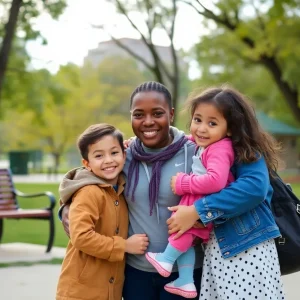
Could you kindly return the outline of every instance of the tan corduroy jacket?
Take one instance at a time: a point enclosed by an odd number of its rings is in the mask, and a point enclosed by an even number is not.
[[[62,266],[61,274],[58,283],[56,300],[121,300],[124,277],[124,272],[125,260],[124,256],[125,242],[128,232],[128,212],[126,203],[123,194],[125,181],[123,175],[119,176],[117,193],[112,186],[106,183],[87,170],[78,172],[79,168],[68,173],[60,186],[60,191],[61,201],[65,203],[72,196],[72,203],[70,207],[69,217],[70,225],[70,239]]]

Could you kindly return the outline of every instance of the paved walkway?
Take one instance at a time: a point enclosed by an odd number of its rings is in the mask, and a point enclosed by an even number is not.
[[[27,175],[13,175],[13,181],[16,183],[60,183],[64,175],[65,174],[50,175],[50,176],[46,174],[31,174]]]
[[[39,265],[0,268],[0,281],[1,299],[10,300],[54,300],[55,298],[56,286],[60,271],[60,265],[56,265],[38,264]],[[46,247],[42,246],[18,243],[0,245],[0,262],[34,261],[49,260],[55,257],[62,258],[66,249],[54,247],[51,254],[44,253]],[[286,294],[286,300],[300,300],[300,294],[297,287],[300,285],[300,272],[285,276],[283,278]],[[263,298],[258,300],[264,300]]]

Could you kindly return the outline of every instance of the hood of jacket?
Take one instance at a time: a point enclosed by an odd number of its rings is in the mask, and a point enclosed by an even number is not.
[[[97,185],[112,186],[94,174],[83,167],[79,167],[71,170],[65,175],[59,187],[59,193],[60,199],[63,203],[67,203],[71,198],[73,194],[79,190],[81,188],[87,185]]]

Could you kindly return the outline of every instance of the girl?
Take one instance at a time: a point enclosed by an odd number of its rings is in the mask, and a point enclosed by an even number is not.
[[[276,153],[278,149],[274,141],[259,125],[253,109],[248,103],[243,95],[233,89],[224,87],[207,90],[191,100],[197,105],[191,107],[192,116],[197,106],[205,103],[212,105],[220,111],[227,122],[236,156],[236,162],[242,164],[234,173],[238,180],[219,192],[205,197],[190,206],[178,206],[170,209],[176,213],[167,221],[169,225],[169,233],[177,232],[175,239],[188,229],[200,218],[204,225],[213,224],[214,229],[211,233],[211,238],[206,245],[200,296],[200,300],[211,299],[284,299],[284,296],[277,253],[274,240],[280,233],[270,210],[270,202],[272,194],[272,188],[270,184],[268,170],[277,169],[278,159]],[[245,189],[246,182],[255,182],[250,172],[246,175],[243,169],[256,162],[256,170],[261,173],[261,178],[265,178],[252,190]],[[262,190],[265,195],[263,199],[259,196]],[[237,187],[237,183],[241,180],[245,181]]]
[[[178,195],[183,195],[179,205],[191,205],[205,194],[211,194],[219,191],[234,180],[232,175],[230,169],[234,161],[234,153],[230,136],[231,136],[226,119],[216,104],[203,102],[199,103],[193,99],[189,104],[193,112],[190,124],[190,131],[194,140],[198,147],[197,151],[193,158],[192,170],[192,174],[179,173],[172,177],[171,186],[174,193]],[[192,246],[194,238],[198,236],[206,243],[209,238],[209,233],[211,230],[211,223],[205,228],[200,229],[194,228],[189,230],[177,240],[171,235],[167,247],[163,253],[154,253],[150,252],[146,253],[146,258],[156,269],[162,276],[168,277],[177,258],[181,256],[181,261],[184,260],[184,265],[179,264],[179,278],[172,282],[165,285],[165,289],[171,293],[177,294],[187,298],[193,298],[197,295],[195,286],[193,282],[193,267],[195,258],[195,254]]]

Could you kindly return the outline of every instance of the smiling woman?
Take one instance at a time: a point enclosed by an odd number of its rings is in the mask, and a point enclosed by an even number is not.
[[[186,139],[184,133],[171,126],[174,114],[171,95],[164,85],[156,82],[146,82],[137,87],[132,94],[130,103],[132,128],[137,137],[127,150],[127,157],[124,172],[127,176],[127,181],[125,194],[129,211],[129,235],[136,233],[147,233],[150,243],[147,251],[160,252],[167,246],[168,232],[165,223],[170,215],[168,207],[179,202],[179,196],[173,194],[171,189],[170,182],[171,177],[179,172],[190,172],[195,145]],[[176,300],[185,298],[167,292],[165,286],[169,281],[177,279],[186,262],[179,259],[178,263],[179,269],[175,268],[168,278],[162,278],[155,268],[149,263],[144,255],[128,255],[125,271],[125,280],[123,292],[124,300],[139,300],[142,294],[144,300]],[[196,247],[197,259],[194,275],[195,283],[199,293],[201,273],[201,264],[203,255],[200,247]]]

